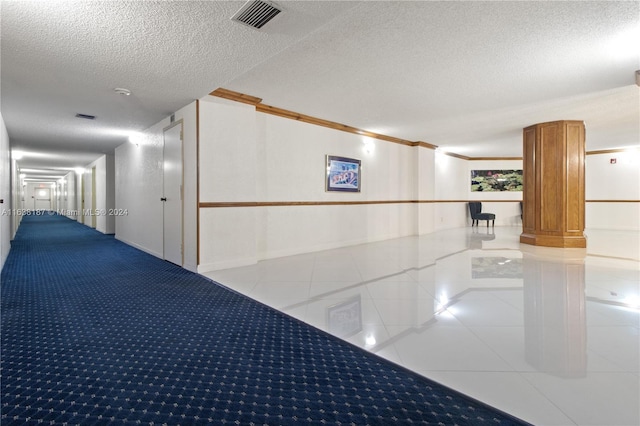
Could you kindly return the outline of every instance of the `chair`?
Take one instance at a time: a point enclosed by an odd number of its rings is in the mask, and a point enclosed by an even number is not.
[[[495,224],[495,214],[491,213],[482,213],[482,206],[481,202],[469,202],[469,207],[470,213],[472,220],[472,226],[479,225],[479,220],[487,220],[487,227],[489,227],[489,220],[493,221],[492,222],[492,226],[496,225]]]
[[[519,202],[521,214],[521,220],[523,220],[523,201],[521,201]]]

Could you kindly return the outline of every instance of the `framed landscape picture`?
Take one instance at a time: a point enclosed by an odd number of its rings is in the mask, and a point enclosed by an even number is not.
[[[326,191],[351,192],[360,192],[361,186],[361,161],[356,159],[327,155],[326,158]]]
[[[523,191],[523,170],[471,170],[471,191],[474,192],[478,191],[485,192],[514,191]]]

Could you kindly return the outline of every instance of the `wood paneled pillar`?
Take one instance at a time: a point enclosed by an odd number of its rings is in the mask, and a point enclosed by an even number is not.
[[[586,239],[584,235],[585,215],[585,129],[583,121],[557,121],[533,125],[523,130],[523,232],[520,237],[520,242],[540,246],[586,248]]]

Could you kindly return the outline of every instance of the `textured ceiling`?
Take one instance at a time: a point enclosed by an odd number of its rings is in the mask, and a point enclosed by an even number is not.
[[[260,97],[266,104],[400,138],[431,143],[458,154],[469,156],[521,156],[521,128],[539,122],[573,118],[587,122],[587,150],[634,146],[640,143],[640,88],[636,87],[634,73],[640,66],[640,2],[380,2],[280,1],[284,11],[259,31],[231,22],[230,18],[245,2],[189,1],[1,1],[1,109],[13,148],[26,152],[20,167],[68,168],[83,165],[125,142],[128,132],[147,128],[176,110],[220,87]],[[96,121],[77,120],[76,113],[97,115]],[[129,97],[114,93],[116,86],[132,90]]]

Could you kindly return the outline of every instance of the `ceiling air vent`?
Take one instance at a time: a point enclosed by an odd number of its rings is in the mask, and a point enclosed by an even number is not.
[[[282,11],[278,6],[270,2],[262,0],[249,0],[242,8],[235,13],[231,20],[236,21],[245,25],[258,29],[262,28],[267,23]]]
[[[95,116],[86,114],[78,113],[75,116],[75,117],[84,119],[93,120],[97,117]]]

